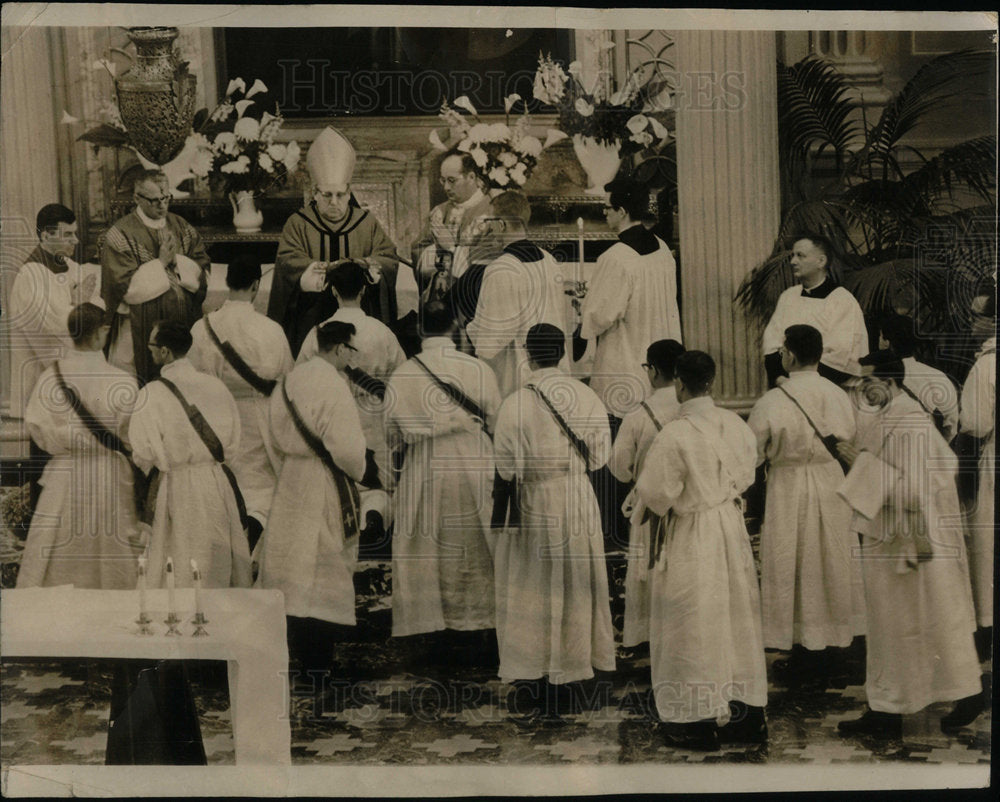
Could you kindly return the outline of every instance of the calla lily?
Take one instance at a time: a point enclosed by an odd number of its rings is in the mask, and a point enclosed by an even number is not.
[[[256,94],[263,92],[267,92],[268,90],[265,84],[260,79],[256,79],[254,83],[251,87],[245,94],[245,98],[249,98]]]
[[[593,115],[595,109],[594,105],[587,102],[584,98],[581,97],[576,99],[574,106],[577,113],[584,117],[587,117]]]
[[[237,115],[238,119],[243,117],[244,114],[249,106],[254,104],[254,101],[245,99],[238,101],[234,104],[237,111]]]
[[[640,113],[632,117],[626,122],[626,126],[633,134],[637,134],[644,130],[648,126],[649,119]]]
[[[508,114],[513,106],[517,101],[522,100],[521,95],[514,93],[504,98],[504,102],[505,110]]]
[[[79,119],[69,114],[68,111],[64,110],[62,117],[60,121],[61,124],[73,124],[79,122]]]
[[[448,149],[441,140],[437,130],[436,129],[432,129],[428,137],[430,142],[435,149],[441,151],[445,151]]]
[[[116,77],[116,65],[111,61],[105,58],[104,58],[93,61],[92,65],[92,69],[104,69],[108,71],[112,77]]]
[[[579,76],[582,72],[582,63],[578,60],[573,60],[568,66],[567,70],[570,75]]]
[[[568,138],[568,135],[562,131],[557,129],[548,129],[547,131],[546,138],[543,144],[543,150],[562,140]]]
[[[279,118],[265,111],[262,115],[260,122],[260,126],[262,130],[271,122]]]
[[[467,96],[463,95],[453,101],[453,105],[465,109],[474,115],[479,116],[477,111]]]
[[[664,125],[654,118],[650,117],[649,119],[653,132],[657,139],[662,140],[666,139],[669,136],[668,131]]]
[[[226,95],[227,98],[232,95],[235,90],[239,89],[245,93],[246,89],[245,83],[241,77],[230,80],[227,88]]]

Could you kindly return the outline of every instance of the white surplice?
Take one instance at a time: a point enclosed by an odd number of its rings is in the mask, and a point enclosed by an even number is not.
[[[862,556],[868,624],[867,641],[866,693],[869,706],[876,711],[899,714],[916,713],[932,703],[958,700],[981,692],[979,665],[973,639],[975,620],[962,527],[961,512],[955,483],[958,461],[918,402],[901,393],[883,409],[878,425],[867,427],[856,444],[863,450],[839,490],[857,513],[852,526],[862,533]]]
[[[657,514],[666,517],[664,542],[652,570],[650,637],[652,682],[659,718],[670,723],[729,718],[728,701],[741,701],[750,706],[765,706],[768,697],[758,584],[750,542],[738,501],[740,494],[755,480],[756,442],[752,430],[733,412],[716,407],[710,397],[699,397],[681,403],[678,418],[667,424],[651,445],[636,487],[639,499]]]
[[[17,272],[4,315],[10,333],[9,362],[11,370],[10,413],[13,417],[23,417],[28,398],[38,378],[58,357],[70,354],[73,349],[67,326],[68,315],[73,307],[74,292],[83,280],[82,266],[67,258],[61,262],[39,246],[33,252]]]
[[[246,504],[247,512],[266,524],[281,462],[271,442],[268,418],[267,398],[248,384],[229,363],[221,350],[208,335],[204,320],[198,320],[191,329],[193,341],[188,357],[197,370],[220,378],[233,395],[239,410],[241,426],[240,445],[237,452],[227,456],[227,462],[235,474]],[[251,302],[228,300],[218,310],[207,316],[218,338],[223,342],[228,342],[259,377],[268,380],[278,380],[292,369],[293,361],[285,333],[279,324],[256,311]]]
[[[825,435],[834,435],[839,440],[851,440],[855,433],[854,409],[846,392],[814,371],[793,371],[784,386],[768,391],[754,406],[747,421],[757,438],[757,462],[769,462],[765,509],[761,532],[761,589],[765,647],[789,650],[795,643],[814,650],[849,646],[852,639],[852,570],[858,546],[856,535],[851,529],[852,510],[836,492],[844,474],[838,462],[824,446],[802,412],[784,392],[791,394]]]
[[[581,309],[582,324],[581,337],[597,340],[590,384],[613,416],[621,417],[633,410],[651,390],[645,370],[641,366],[644,361],[647,347],[655,341],[667,338],[682,342],[681,326],[677,300],[676,264],[670,248],[648,231],[636,236],[655,239],[655,249],[643,255],[624,241],[618,241],[600,256]],[[620,236],[627,238],[634,229],[629,229]]]
[[[125,590],[135,588],[139,532],[133,493],[133,476],[126,458],[100,445],[58,390],[54,367],[42,373],[28,401],[24,419],[33,440],[52,456],[40,481],[43,489],[31,523],[17,579],[17,587],[50,586],[69,584],[82,588]],[[101,352],[74,351],[56,362],[66,383],[75,390],[85,408],[109,430],[126,440],[125,430],[139,389],[134,378],[108,365]]]
[[[332,474],[301,437],[290,414],[280,386],[270,395],[269,408],[273,443],[282,456],[282,465],[267,528],[261,537],[259,587],[280,589],[284,593],[286,615],[313,618],[345,625],[356,624],[353,576],[358,545],[357,538],[345,538],[341,502]],[[322,441],[336,465],[354,481],[362,479],[365,467],[365,444],[357,409],[346,381],[331,363],[318,356],[296,367],[284,378],[285,388],[308,429]]]
[[[476,351],[476,355],[487,362],[496,373],[502,398],[506,397],[523,386],[530,372],[527,353],[524,346],[527,332],[534,324],[545,323],[557,326],[566,336],[567,354],[571,353],[571,327],[568,314],[569,305],[565,293],[564,272],[551,254],[528,243],[515,243],[485,268],[474,318],[465,329]],[[566,370],[570,369],[568,355],[559,365]],[[525,256],[538,256],[529,262]]]
[[[497,470],[504,479],[518,478],[521,526],[504,528],[498,536],[495,555],[496,577],[497,633],[500,657],[499,676],[505,681],[546,677],[551,683],[565,683],[591,678],[594,668],[608,672],[616,667],[600,511],[586,470],[597,470],[606,463],[611,445],[606,407],[592,390],[555,368],[542,368],[529,377],[589,448],[589,461],[586,465],[543,401],[529,388],[522,389],[505,399],[499,413],[495,441]]]
[[[351,343],[357,350],[351,353],[350,366],[359,368],[372,377],[387,383],[395,370],[406,361],[405,355],[394,333],[382,322],[366,314],[361,308],[340,306],[334,314],[324,324],[331,321],[339,321],[355,325],[356,332]],[[386,441],[385,402],[370,394],[344,376],[347,381],[356,402],[367,447],[373,451],[383,487],[388,486],[390,465]],[[312,358],[317,352],[317,331],[315,327],[307,334],[295,364],[300,364]]]
[[[406,443],[405,460],[394,497],[395,521],[392,548],[392,635],[401,636],[446,629],[475,630],[495,627],[491,519],[494,470],[493,446],[478,420],[452,400],[413,359],[396,369],[388,385],[386,412],[390,446]],[[457,351],[451,338],[435,337],[424,339],[419,357],[438,378],[454,386],[482,408],[491,428],[501,401],[495,375],[485,362]]]
[[[231,484],[192,424],[178,398],[162,382],[152,381],[141,388],[128,429],[135,462],[147,474],[154,465],[161,472],[161,482],[157,496],[149,550],[148,586],[162,587],[167,556],[173,558],[177,587],[193,586],[190,559],[196,559],[204,587],[247,587],[251,585],[250,555]],[[220,379],[197,371],[186,357],[161,367],[160,375],[174,383],[191,406],[197,407],[218,438],[226,456],[239,452],[240,421],[235,399]]]
[[[676,417],[679,407],[675,389],[673,385],[655,389],[645,402],[656,419],[656,424],[648,412],[641,408],[625,415],[614,442],[608,465],[615,478],[624,483],[634,483],[640,473],[648,450],[659,430]],[[635,492],[629,495],[632,511],[625,583],[625,606],[623,632],[623,645],[628,647],[649,641],[649,617],[650,589],[648,563],[651,544],[650,521],[643,522],[646,507],[634,508]]]
[[[963,386],[961,406],[961,425],[963,430],[978,438],[986,438],[979,461],[979,485],[975,508],[968,513],[967,519],[969,536],[968,546],[973,590],[978,622],[981,627],[991,627],[993,622],[993,589],[995,485],[995,417],[996,341],[995,336],[985,343]]]
[[[762,352],[764,356],[778,350],[784,342],[785,331],[790,325],[801,324],[809,325],[819,330],[823,338],[823,348],[822,363],[836,370],[853,375],[860,375],[859,359],[868,352],[868,335],[863,313],[857,301],[849,291],[842,287],[837,287],[825,297],[812,298],[803,295],[803,285],[797,284],[788,288],[780,295],[775,309],[762,335]]]

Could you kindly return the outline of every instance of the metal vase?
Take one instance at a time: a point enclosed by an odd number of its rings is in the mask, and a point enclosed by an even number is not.
[[[132,67],[115,80],[121,117],[128,131],[131,142],[145,158],[160,165],[170,161],[182,148],[187,137],[190,133],[195,111],[196,76],[189,73],[186,62],[179,62],[174,51],[174,41],[180,33],[176,27],[133,27],[127,32],[136,49],[136,57]]]

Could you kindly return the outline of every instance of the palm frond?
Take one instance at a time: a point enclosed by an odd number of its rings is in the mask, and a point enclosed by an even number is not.
[[[866,157],[872,165],[881,165],[900,139],[920,124],[927,113],[956,98],[953,90],[963,86],[971,78],[984,74],[992,66],[995,55],[988,51],[967,49],[936,57],[924,65],[888,103],[875,126],[869,131]]]
[[[942,196],[951,197],[955,186],[967,187],[982,200],[988,202],[992,201],[996,192],[997,143],[995,135],[988,135],[963,142],[945,150],[902,179],[901,184],[901,198],[910,209],[918,207],[918,199],[924,201],[919,204],[931,208],[935,200]]]
[[[777,245],[775,252],[762,263],[755,267],[745,278],[736,294],[734,299],[744,312],[748,320],[753,321],[760,326],[771,317],[781,293],[795,281],[789,261],[790,251]]]

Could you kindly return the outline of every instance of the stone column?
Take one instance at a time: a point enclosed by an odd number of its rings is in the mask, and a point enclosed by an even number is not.
[[[778,229],[780,212],[777,129],[775,34],[771,31],[679,31],[675,33],[680,84],[677,99],[677,151],[679,196],[681,309],[685,346],[709,352],[718,363],[714,395],[721,405],[745,411],[764,390],[764,376],[757,332],[735,307],[734,296],[743,278],[770,253]]]

